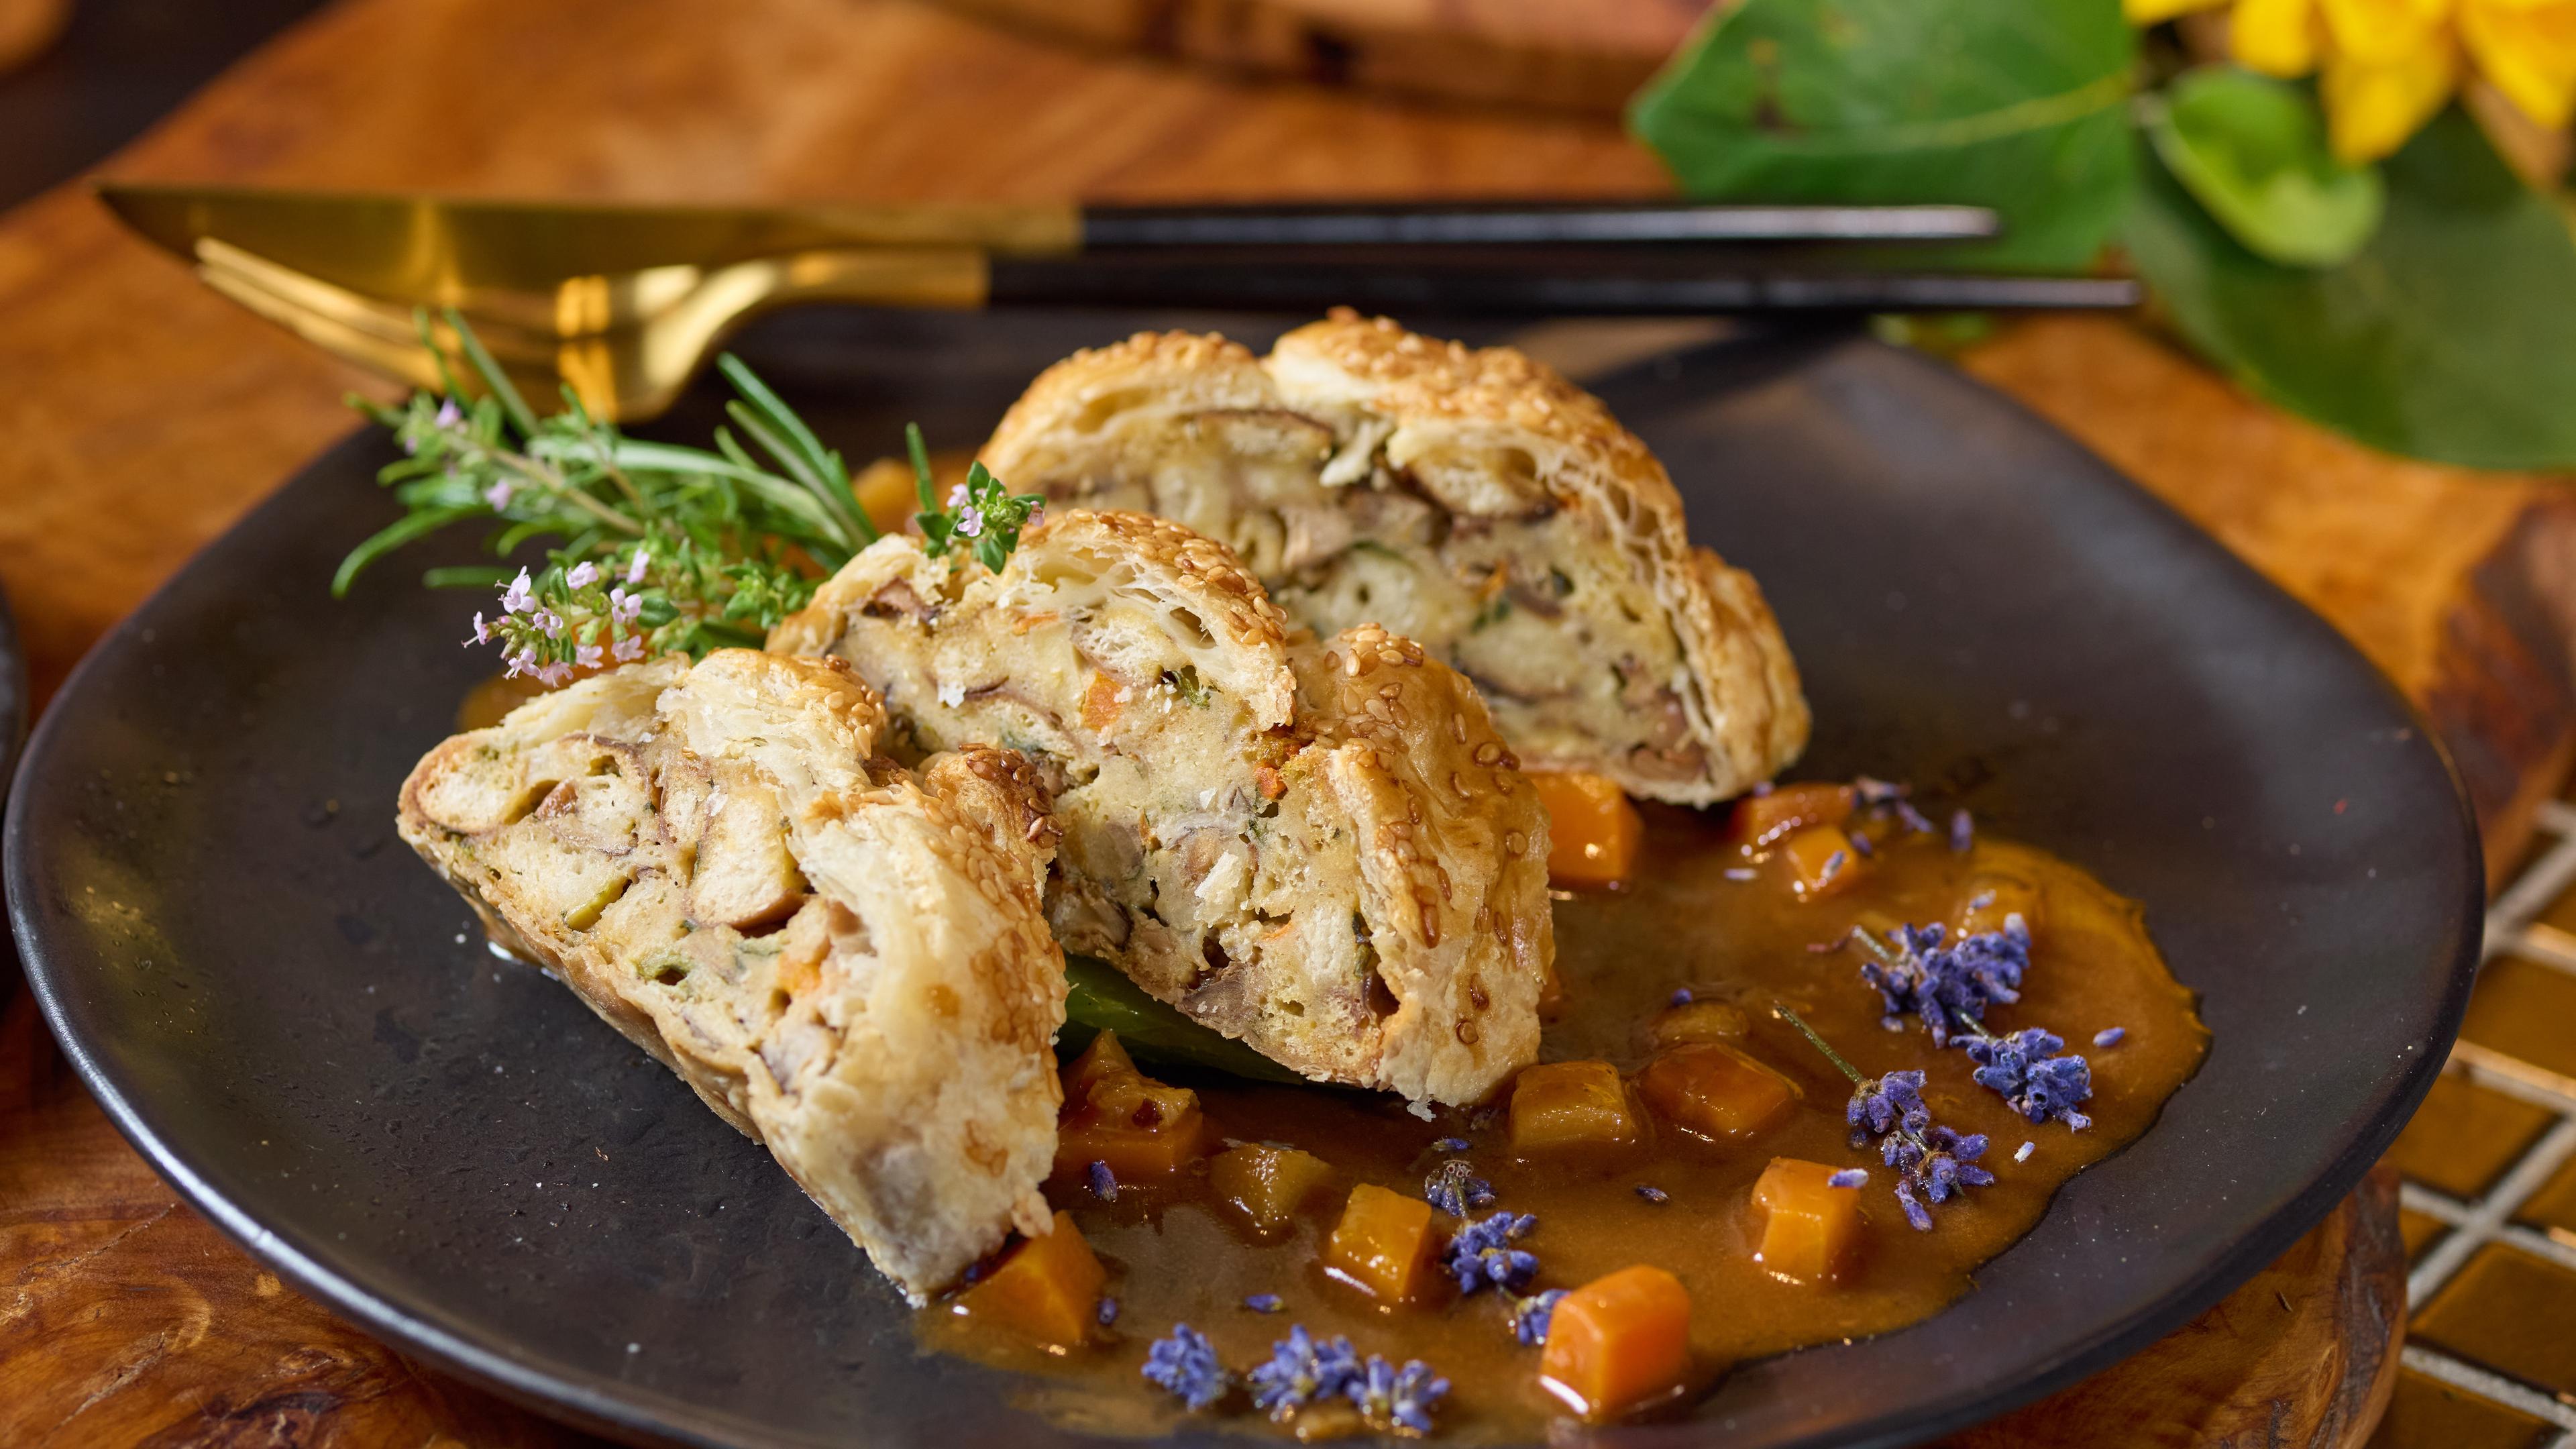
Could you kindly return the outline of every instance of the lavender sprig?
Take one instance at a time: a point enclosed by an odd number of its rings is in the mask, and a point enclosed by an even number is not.
[[[1860,974],[1880,993],[1890,1024],[1906,1013],[1921,1017],[1937,1046],[1947,1046],[1953,1034],[1973,1034],[1993,1004],[2017,1002],[2029,962],[2030,933],[2017,914],[1999,930],[1966,936],[1954,947],[1944,947],[1945,928],[1937,923],[1919,927],[1900,925],[1887,933],[1884,941],[1857,926],[1848,938],[1865,953]]]
[[[1457,1280],[1461,1294],[1471,1294],[1489,1285],[1506,1290],[1518,1290],[1536,1276],[1540,1262],[1532,1252],[1512,1246],[1536,1228],[1537,1216],[1504,1210],[1467,1226],[1452,1238],[1446,1250],[1446,1267]]]
[[[1568,1295],[1566,1289],[1550,1289],[1528,1297],[1517,1297],[1512,1300],[1512,1319],[1516,1339],[1522,1346],[1540,1346],[1546,1342],[1553,1312],[1558,1302]]]
[[[1434,1206],[1454,1217],[1465,1218],[1474,1210],[1493,1205],[1496,1200],[1489,1181],[1473,1175],[1471,1164],[1464,1159],[1453,1158],[1443,1162],[1425,1181],[1425,1198]]]
[[[1273,1342],[1271,1358],[1249,1371],[1246,1378],[1255,1407],[1281,1419],[1305,1405],[1344,1396],[1364,1371],[1360,1360],[1346,1336],[1317,1341],[1302,1325],[1292,1326],[1286,1339]]]
[[[1421,1360],[1409,1360],[1399,1369],[1383,1356],[1370,1355],[1363,1366],[1361,1375],[1346,1387],[1347,1395],[1373,1427],[1413,1435],[1426,1435],[1433,1429],[1431,1414],[1451,1386]]]
[[[1176,1324],[1170,1335],[1151,1344],[1142,1375],[1182,1399],[1188,1408],[1200,1411],[1222,1398],[1231,1385],[1231,1376],[1221,1367],[1210,1340],[1186,1324]]]
[[[1855,1084],[1845,1111],[1855,1149],[1878,1139],[1883,1164],[1896,1171],[1895,1197],[1910,1224],[1920,1231],[1931,1231],[1935,1224],[1925,1203],[1938,1204],[1970,1187],[1992,1185],[1993,1173],[1976,1164],[1988,1145],[1984,1134],[1962,1134],[1934,1122],[1920,1091],[1926,1076],[1920,1071],[1890,1072],[1875,1080],[1864,1077],[1792,1009],[1781,1003],[1774,1007]]]
[[[1979,1064],[1973,1080],[2003,1095],[2009,1105],[2034,1124],[2060,1119],[2076,1132],[2089,1128],[2092,1119],[2075,1108],[2092,1097],[2089,1064],[2082,1055],[2059,1054],[2066,1043],[2055,1034],[2040,1028],[2029,1028],[2003,1037],[1980,1035],[1964,1043],[1964,1051]]]

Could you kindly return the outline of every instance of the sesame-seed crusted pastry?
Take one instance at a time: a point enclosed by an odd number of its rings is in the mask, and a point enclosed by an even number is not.
[[[400,834],[471,902],[496,940],[549,967],[604,1019],[679,1073],[718,1114],[770,1148],[778,1161],[917,1304],[1017,1230],[1042,1235],[1053,1221],[1038,1188],[1053,1159],[1060,1091],[1051,1045],[1065,1009],[1063,962],[1037,895],[1054,835],[1032,775],[998,751],[966,751],[925,762],[920,779],[875,754],[885,718],[872,691],[836,662],[726,649],[693,666],[677,656],[621,668],[531,700],[494,727],[450,738],[420,761],[400,793]]]
[[[926,555],[917,540],[891,536],[863,551],[769,639],[772,650],[848,658],[909,736],[898,756],[991,743],[1025,753],[1049,778],[1063,839],[1048,892],[1048,913],[1067,949],[1109,959],[1153,995],[1307,1076],[1450,1103],[1478,1101],[1536,1054],[1538,994],[1553,961],[1544,813],[1467,681],[1411,642],[1366,625],[1323,641],[1289,634],[1282,616],[1229,550],[1172,523],[1134,514],[1067,511],[1030,530],[1001,572]]]
[[[1282,337],[1265,360],[1216,335],[1147,334],[1071,357],[1037,378],[979,454],[1010,487],[1089,507],[1143,510],[1176,520],[1237,550],[1290,619],[1323,635],[1369,620],[1417,641],[1477,683],[1506,739],[1531,768],[1596,770],[1638,796],[1698,805],[1723,800],[1778,771],[1803,748],[1810,719],[1787,648],[1754,580],[1687,541],[1682,505],[1660,462],[1592,396],[1512,348],[1466,349],[1342,310]]]

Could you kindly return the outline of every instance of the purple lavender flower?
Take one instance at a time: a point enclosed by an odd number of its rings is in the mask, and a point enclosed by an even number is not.
[[[1969,1187],[1990,1186],[1994,1175],[1975,1164],[1988,1145],[1984,1134],[1964,1135],[1932,1122],[1930,1111],[1919,1094],[1925,1077],[1921,1071],[1891,1072],[1874,1082],[1861,1081],[1847,1106],[1847,1121],[1853,1128],[1852,1145],[1861,1146],[1871,1137],[1879,1138],[1882,1162],[1898,1174],[1894,1193],[1910,1224],[1927,1232],[1934,1226],[1924,1200],[1936,1205]]]
[[[1827,1185],[1832,1188],[1847,1189],[1859,1188],[1866,1185],[1869,1179],[1868,1170],[1861,1168],[1849,1168],[1832,1172],[1827,1179]]]
[[[1854,852],[1864,859],[1874,858],[1874,847],[1865,833],[1853,833],[1849,837]]]
[[[1551,1289],[1530,1297],[1516,1298],[1513,1302],[1513,1323],[1516,1339],[1522,1346],[1538,1346],[1546,1343],[1555,1305],[1567,1295],[1567,1290]]]
[[[2035,1150],[2035,1141],[2025,1141],[2015,1153],[2013,1158],[2017,1162],[2026,1162]]]
[[[1186,1324],[1176,1324],[1170,1336],[1153,1342],[1141,1372],[1143,1376],[1181,1398],[1190,1410],[1202,1410],[1222,1398],[1230,1386],[1230,1377],[1222,1367],[1209,1340]]]
[[[1452,1136],[1437,1139],[1433,1145],[1434,1150],[1444,1152],[1465,1152],[1472,1146],[1468,1139]]]
[[[1409,1360],[1399,1369],[1381,1355],[1370,1355],[1359,1377],[1350,1382],[1344,1392],[1373,1426],[1426,1434],[1432,1430],[1431,1412],[1449,1390],[1449,1384],[1420,1360]]]
[[[1249,1295],[1244,1301],[1244,1306],[1255,1312],[1267,1314],[1280,1312],[1284,1307],[1284,1300],[1280,1295],[1271,1293]]]
[[[1287,1338],[1273,1343],[1271,1358],[1250,1370],[1246,1377],[1256,1407],[1280,1418],[1307,1404],[1344,1396],[1364,1372],[1349,1339],[1339,1336],[1319,1342],[1301,1325],[1291,1327]]]
[[[1425,1181],[1425,1198],[1435,1206],[1454,1217],[1466,1218],[1472,1210],[1492,1205],[1496,1200],[1489,1181],[1472,1175],[1471,1165],[1464,1159],[1453,1158],[1443,1162]]]
[[[1115,1201],[1118,1195],[1119,1185],[1110,1166],[1104,1161],[1096,1160],[1089,1164],[1087,1171],[1088,1184],[1093,1194],[1102,1201]]]
[[[1660,1205],[1668,1201],[1669,1195],[1665,1190],[1652,1185],[1640,1184],[1635,1189],[1638,1196],[1651,1203]]]
[[[2116,1045],[2125,1038],[2125,1028],[2114,1026],[2097,1033],[2091,1041],[2096,1048],[2108,1048]]]
[[[1950,846],[1956,852],[1964,853],[1971,849],[1974,843],[1974,823],[1970,812],[1964,808],[1958,808],[1951,815],[1948,834]]]
[[[2065,1043],[2057,1035],[2040,1028],[2030,1028],[2001,1037],[1979,1037],[1965,1042],[1964,1049],[1979,1065],[1973,1080],[2005,1097],[2006,1102],[2033,1124],[2062,1119],[2075,1131],[2090,1127],[2090,1117],[2074,1109],[2091,1097],[2089,1065],[2081,1055],[2058,1055]]]
[[[1900,798],[1892,803],[1892,810],[1897,820],[1911,832],[1919,834],[1936,834],[1936,826],[1908,801]]]
[[[1674,989],[1669,999],[1669,1004],[1676,1007],[1689,1004],[1695,999],[1693,991],[1688,986]]]
[[[1097,1322],[1104,1327],[1114,1324],[1118,1316],[1120,1307],[1119,1300],[1113,1297],[1104,1297],[1100,1300],[1096,1313]]]
[[[1890,1020],[1909,1013],[1921,1016],[1937,1046],[1947,1046],[1952,1034],[1967,1034],[1994,1004],[2019,1001],[2019,988],[2029,965],[2030,934],[2025,922],[2010,916],[2002,929],[1964,937],[1955,947],[1943,947],[1945,928],[1937,923],[1919,927],[1901,925],[1887,933],[1884,943],[1856,929],[1853,936],[1869,957],[1859,967],[1864,980],[1878,990]]]
[[[1447,1268],[1457,1280],[1461,1293],[1472,1293],[1489,1284],[1514,1291],[1526,1285],[1536,1275],[1540,1263],[1533,1253],[1511,1246],[1538,1226],[1536,1216],[1502,1210],[1481,1221],[1470,1224],[1452,1238],[1446,1251]]]
[[[1908,786],[1863,775],[1855,777],[1852,783],[1857,803],[1865,807],[1892,803],[1902,799],[1910,792]]]
[[[1749,881],[1755,879],[1759,874],[1756,869],[1749,867],[1731,867],[1721,872],[1726,878],[1733,881]]]

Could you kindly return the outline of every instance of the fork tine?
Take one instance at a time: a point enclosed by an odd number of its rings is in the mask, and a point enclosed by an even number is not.
[[[220,241],[208,239],[199,246],[202,265],[231,272],[256,286],[304,308],[396,344],[417,344],[419,335],[415,312],[409,305],[365,295]],[[468,307],[459,309],[486,347],[498,359],[540,369],[552,369],[556,347],[553,337]],[[459,343],[453,329],[433,313],[432,330],[439,344],[453,355]]]
[[[436,353],[423,346],[417,320],[407,309],[361,295],[244,250],[210,239],[200,243],[200,276],[224,294],[336,353],[393,376],[431,389],[443,385]],[[550,401],[557,387],[556,349],[549,343],[532,342],[524,333],[505,324],[489,332],[478,324],[477,335],[515,383]],[[441,320],[431,322],[432,339],[452,357],[460,350],[454,329]]]

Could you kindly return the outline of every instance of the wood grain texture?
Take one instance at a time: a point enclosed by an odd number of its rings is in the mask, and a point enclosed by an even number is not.
[[[1606,118],[1434,107],[1353,88],[1262,83],[1073,48],[901,0],[741,0],[717,16],[681,0],[343,0],[255,55],[110,164],[134,178],[656,199],[1000,199],[1653,194],[1663,170]],[[2570,746],[2564,505],[2532,479],[2492,483],[2379,458],[2286,422],[2121,323],[2031,322],[1968,355],[1967,365],[2069,427],[2329,615],[2432,709],[2495,805],[2489,838],[2551,784]],[[0,1443],[547,1444],[575,1438],[391,1354],[270,1279],[190,1212],[121,1143],[49,1049],[22,993],[0,1018]],[[242,510],[349,426],[340,393],[381,387],[207,294],[175,263],[121,233],[83,191],[65,188],[0,218],[0,576],[19,608],[41,700],[96,637]],[[2161,1378],[2200,1385],[2200,1424],[2273,1415],[2282,1395],[2258,1373],[2250,1398],[2227,1388],[2295,1340],[2244,1317],[2201,1323],[2132,1368],[2077,1390],[2085,1417],[2150,1401]],[[2348,1207],[2273,1272],[2292,1304],[2348,1302],[2354,1277],[2381,1282],[2399,1259]],[[1312,0],[1312,6],[1410,24],[1464,12],[1470,0]],[[1514,13],[1512,0],[1472,0],[1480,15]],[[1593,12],[1572,3],[1545,8],[1551,23]]]
[[[2334,1449],[2363,1442],[2379,1420],[2395,1387],[2406,1294],[2403,1250],[2398,1238],[2397,1175],[2383,1166],[2320,1226],[2202,1317],[2105,1374],[2026,1409],[1945,1441],[1946,1449],[2092,1449],[2097,1446],[2227,1449]]]

